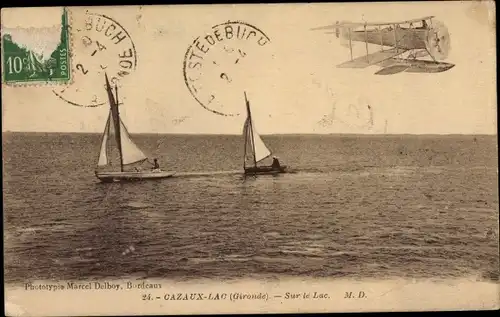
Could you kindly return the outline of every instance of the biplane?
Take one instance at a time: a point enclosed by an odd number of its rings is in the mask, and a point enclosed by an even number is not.
[[[390,75],[402,72],[423,73],[435,73],[447,71],[455,65],[437,61],[446,59],[450,50],[450,36],[446,27],[442,22],[435,20],[433,15],[421,18],[397,22],[379,23],[367,23],[337,22],[332,25],[314,28],[311,30],[334,30],[334,34],[343,41],[342,45],[350,48],[350,60],[340,64],[336,67],[347,68],[363,68],[374,65],[381,67],[375,74],[380,75]],[[353,42],[365,42],[366,55],[353,59]],[[368,44],[380,45],[380,50],[370,53]],[[426,61],[425,57],[430,57]]]

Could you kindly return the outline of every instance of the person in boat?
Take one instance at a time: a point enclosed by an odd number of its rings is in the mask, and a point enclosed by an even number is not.
[[[155,157],[153,165],[153,170],[159,169],[160,167],[157,159]]]
[[[422,23],[421,27],[418,27],[418,29],[426,29],[428,26],[426,21],[424,20],[421,21]]]
[[[281,166],[280,167],[280,163],[277,157],[275,156],[273,156],[272,166],[271,164],[272,169],[277,170],[279,170]]]

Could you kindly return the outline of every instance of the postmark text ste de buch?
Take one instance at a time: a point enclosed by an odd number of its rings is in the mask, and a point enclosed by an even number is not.
[[[258,28],[248,23],[240,21],[228,21],[212,27],[210,31],[203,35],[198,36],[187,49],[183,64],[183,68],[185,83],[194,99],[204,108],[215,114],[226,116],[236,115],[234,111],[229,110],[234,101],[226,98],[236,90],[241,90],[239,95],[243,94],[244,87],[247,83],[236,80],[232,76],[242,71],[245,61],[249,61],[249,56],[255,55],[255,49],[259,50],[270,43],[269,37]]]

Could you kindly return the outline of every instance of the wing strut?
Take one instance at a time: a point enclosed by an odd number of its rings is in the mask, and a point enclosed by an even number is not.
[[[380,27],[377,27],[379,32],[380,38],[381,51],[384,51],[383,40],[383,35]]]

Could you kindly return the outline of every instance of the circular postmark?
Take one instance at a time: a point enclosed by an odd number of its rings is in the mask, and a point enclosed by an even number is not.
[[[244,107],[244,92],[247,87],[253,85],[258,78],[250,76],[251,70],[258,62],[259,51],[270,42],[270,38],[257,27],[241,21],[229,21],[224,23],[213,26],[210,32],[202,36],[197,37],[187,49],[183,64],[183,69],[185,84],[196,101],[205,109],[219,115],[228,116],[237,116]]]
[[[137,56],[134,43],[126,29],[119,23],[110,17],[102,14],[86,12],[82,13],[73,12],[71,25],[72,41],[71,56],[73,68],[73,83],[68,87],[54,89],[53,93],[61,99],[74,106],[87,107],[97,107],[108,103],[105,89],[97,83],[105,83],[105,72],[112,83],[116,84],[134,71],[137,65]]]

